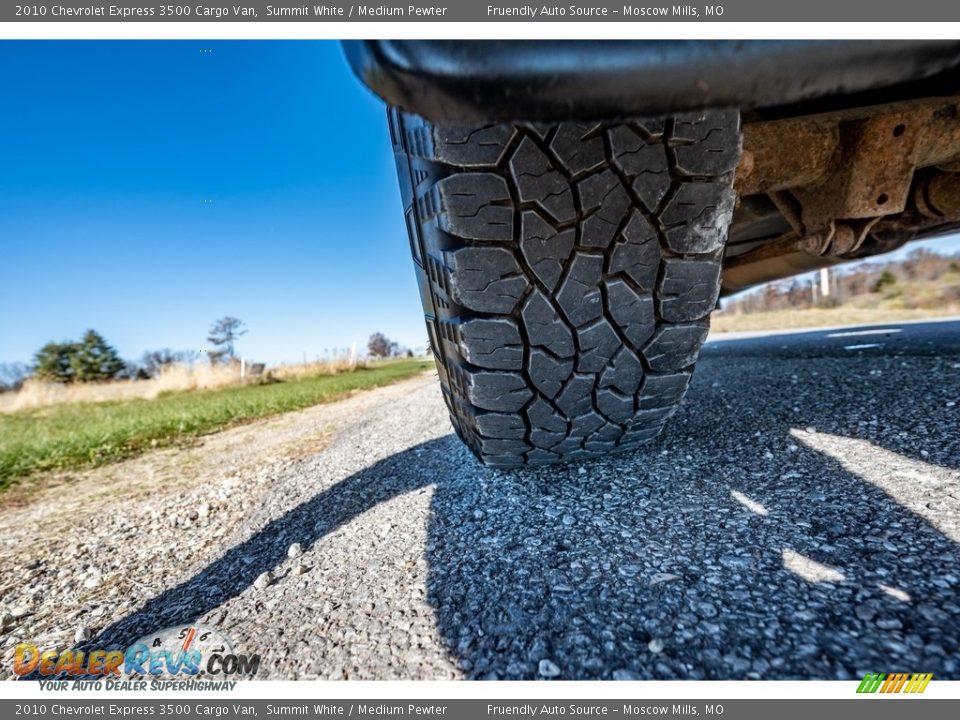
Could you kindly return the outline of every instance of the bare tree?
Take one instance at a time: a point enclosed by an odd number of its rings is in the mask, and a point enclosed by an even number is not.
[[[0,392],[18,390],[29,375],[29,367],[24,363],[0,363]]]
[[[215,347],[209,354],[212,362],[218,362],[222,360],[234,360],[236,357],[235,344],[238,338],[248,332],[242,320],[228,315],[215,321],[212,325],[207,340]]]

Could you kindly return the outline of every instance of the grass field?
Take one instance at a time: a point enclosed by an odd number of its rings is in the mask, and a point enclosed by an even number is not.
[[[337,399],[353,391],[379,386],[407,377],[431,367],[433,362],[420,360],[403,360],[334,375],[322,375],[269,384],[165,394],[153,400],[137,399],[108,402],[63,404],[0,415],[0,491],[17,479],[38,471],[79,469],[121,460],[151,448],[169,445],[232,425]]]

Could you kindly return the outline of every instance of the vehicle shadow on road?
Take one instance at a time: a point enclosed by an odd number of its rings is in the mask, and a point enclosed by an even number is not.
[[[427,442],[376,463],[292,509],[182,583],[152,598],[139,610],[100,632],[88,646],[123,646],[150,631],[195,620],[249,589],[259,575],[282,564],[292,537],[307,550],[328,533],[389,499],[422,487],[434,486],[427,545],[428,597],[447,648],[465,676],[472,678],[852,678],[866,672],[925,671],[940,677],[960,677],[960,550],[956,524],[936,527],[938,503],[957,500],[956,415],[925,382],[938,358],[891,358],[855,366],[852,360],[808,353],[743,360],[752,346],[730,343],[720,352],[706,351],[686,405],[671,422],[666,436],[639,452],[559,467],[511,471],[479,470],[457,440],[450,436]],[[836,438],[907,460],[929,463],[930,482],[909,474],[883,489],[870,479],[879,468],[828,449]],[[942,449],[926,456],[906,449],[925,445]],[[936,480],[938,470],[952,475],[954,485]],[[911,493],[926,493],[921,505],[912,504]]]

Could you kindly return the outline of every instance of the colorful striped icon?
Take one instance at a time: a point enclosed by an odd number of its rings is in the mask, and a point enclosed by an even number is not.
[[[857,689],[856,693],[909,693],[914,694],[923,693],[932,678],[932,673],[893,673],[889,674],[879,673],[867,673]]]

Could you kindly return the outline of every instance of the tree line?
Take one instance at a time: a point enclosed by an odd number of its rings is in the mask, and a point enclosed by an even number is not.
[[[43,381],[69,384],[124,379],[148,379],[157,376],[165,366],[180,363],[193,363],[201,357],[200,351],[174,351],[167,348],[145,352],[139,360],[124,360],[102,334],[93,329],[87,329],[79,340],[48,342],[37,351],[30,364],[16,363],[0,364],[0,391],[18,389],[29,376]],[[242,321],[229,315],[214,321],[206,338],[211,347],[205,354],[213,364],[233,362],[236,358],[236,341],[248,331]]]

